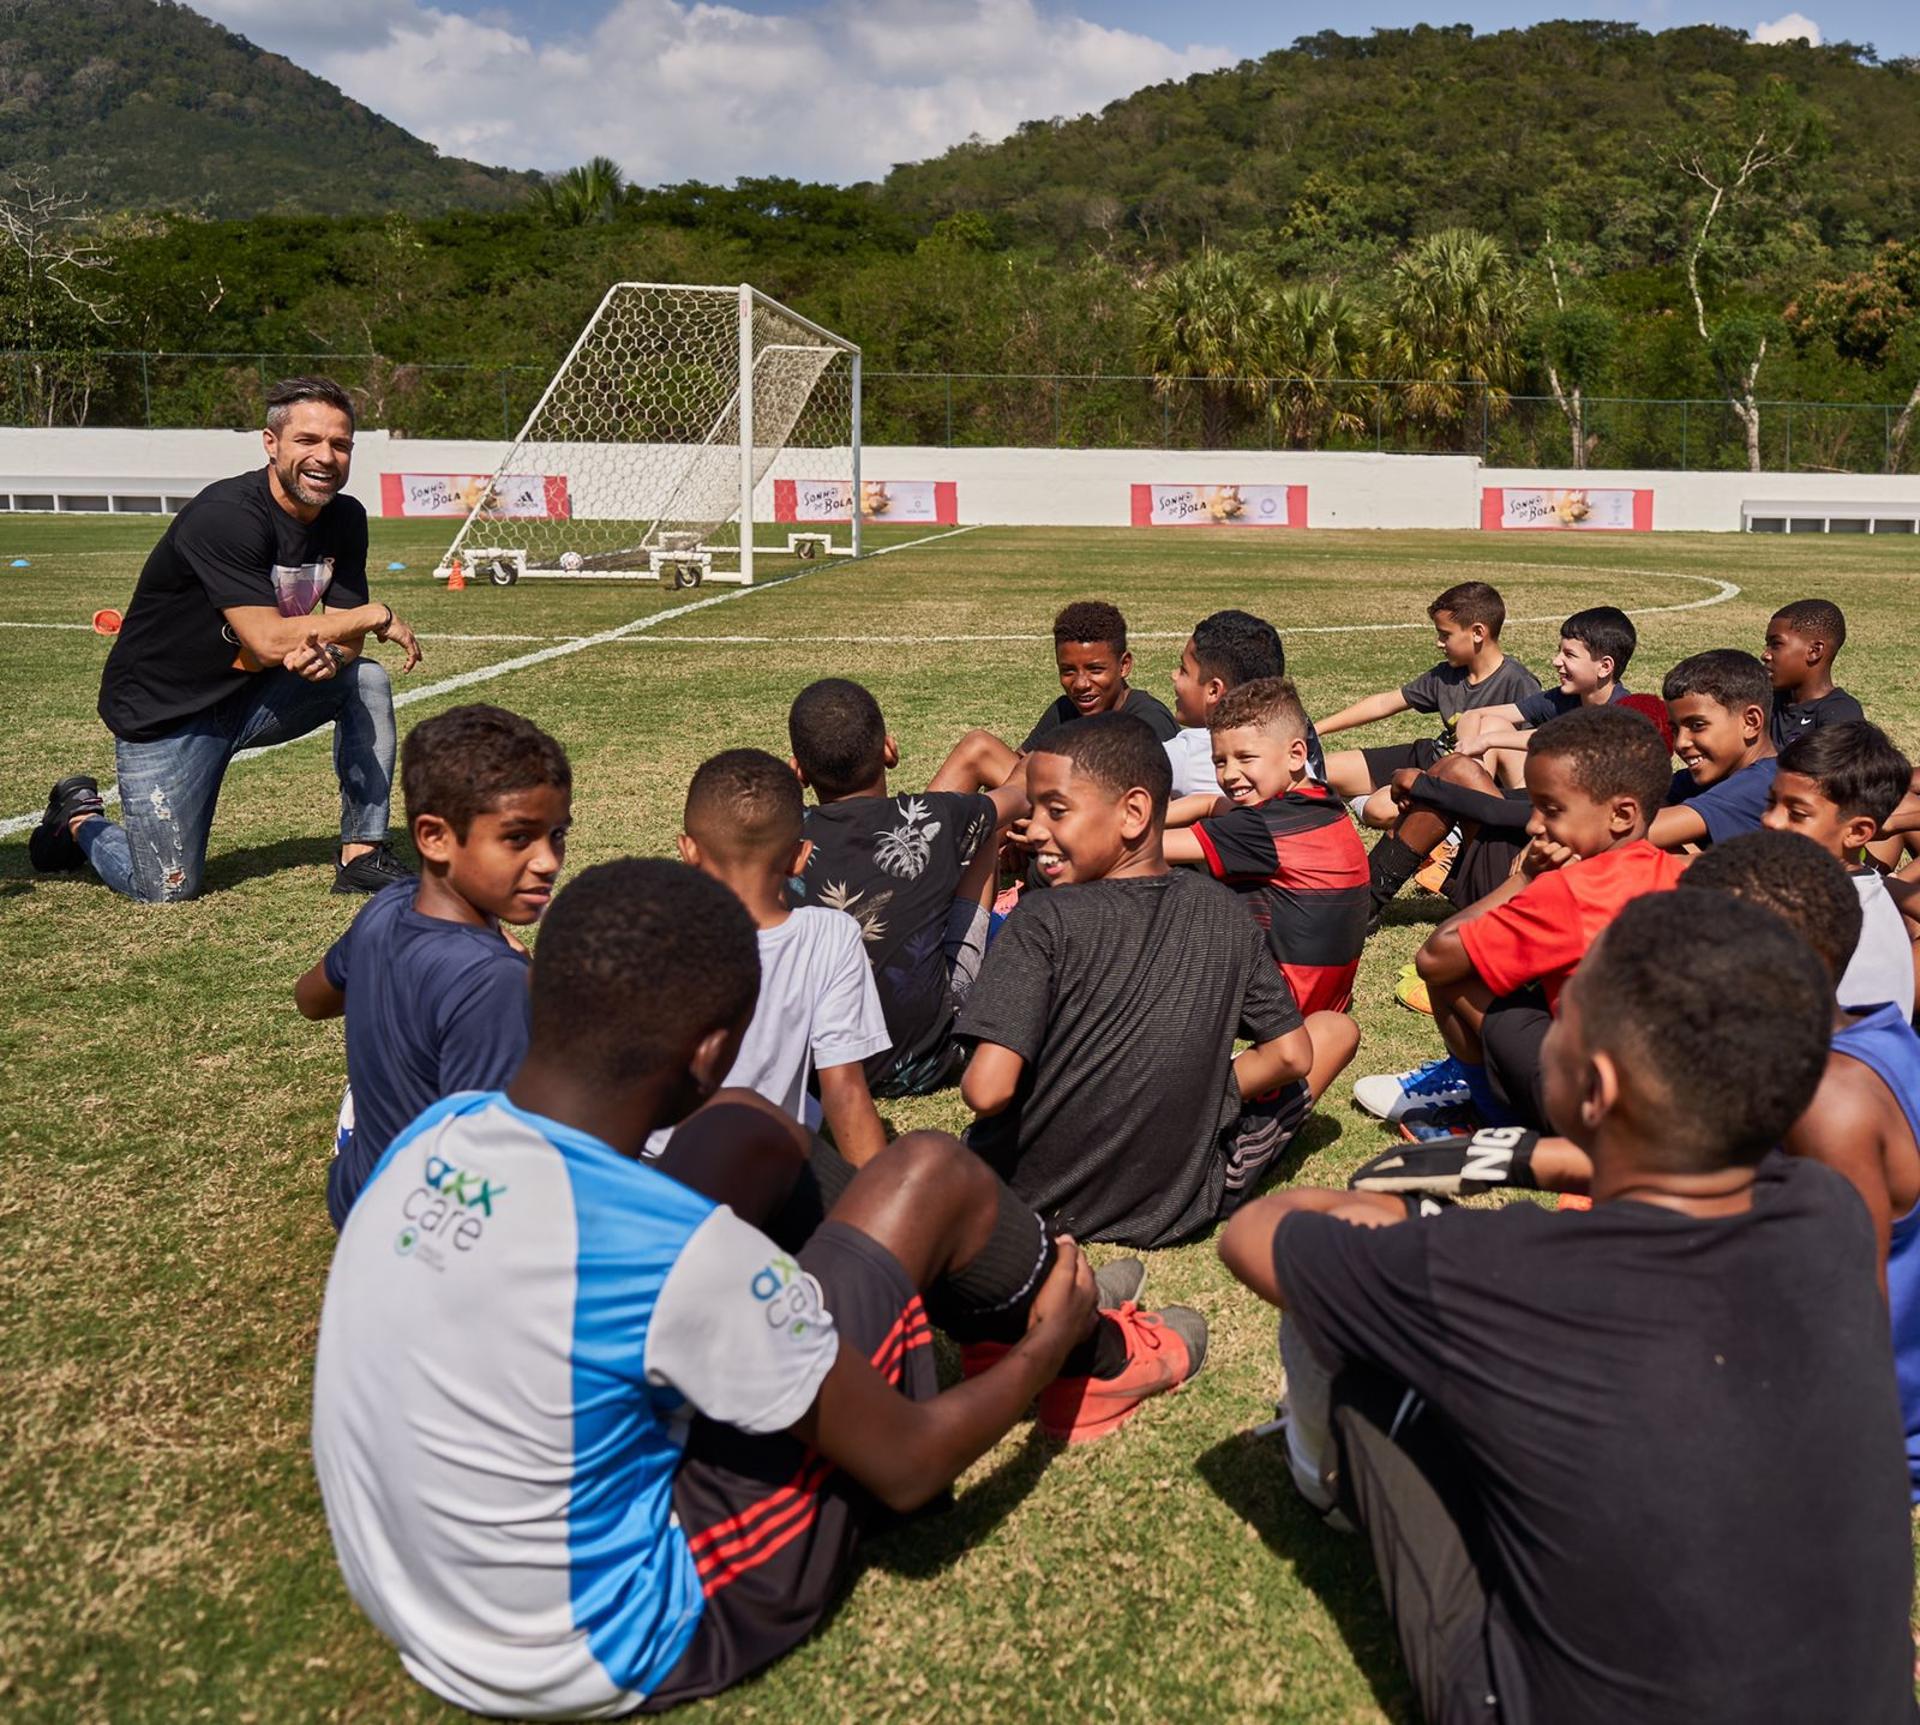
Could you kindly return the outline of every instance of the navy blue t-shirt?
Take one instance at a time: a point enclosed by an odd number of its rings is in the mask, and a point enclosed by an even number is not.
[[[1582,705],[1580,697],[1557,689],[1527,695],[1517,703],[1519,729],[1535,728]],[[1609,698],[1609,705],[1622,701],[1630,692],[1616,682]]]
[[[1707,828],[1706,843],[1720,843],[1739,834],[1759,830],[1777,768],[1777,757],[1769,754],[1712,785],[1698,788],[1685,769],[1675,774],[1667,800],[1667,807],[1686,803],[1702,816]]]
[[[354,1130],[332,1163],[328,1184],[328,1210],[337,1229],[390,1142],[427,1107],[459,1091],[503,1089],[519,1065],[529,1041],[528,957],[512,948],[498,930],[432,918],[413,909],[415,883],[402,881],[372,898],[324,958],[325,976],[344,995],[347,1066],[355,1113]]]

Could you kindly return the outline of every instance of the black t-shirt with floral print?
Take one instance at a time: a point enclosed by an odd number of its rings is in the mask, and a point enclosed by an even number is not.
[[[805,834],[814,847],[795,889],[798,902],[843,910],[859,921],[893,1046],[865,1062],[869,1078],[877,1082],[896,1067],[908,1065],[942,1047],[952,1035],[954,1012],[944,936],[961,875],[995,830],[996,812],[992,799],[980,794],[918,792],[882,798],[851,798],[808,808]]]

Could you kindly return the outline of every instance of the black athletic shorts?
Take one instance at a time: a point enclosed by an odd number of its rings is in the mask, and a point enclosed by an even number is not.
[[[640,1709],[651,1713],[726,1690],[790,1650],[816,1627],[845,1587],[860,1532],[879,1517],[879,1508],[856,1482],[789,1435],[754,1435],[696,1418],[673,1489],[674,1515],[689,1541],[705,1593],[704,1613],[683,1656]],[[901,1265],[881,1245],[843,1223],[824,1222],[798,1254],[799,1264],[818,1280],[845,1347],[856,1348],[910,1400],[928,1400],[938,1391],[931,1332],[919,1295]]]
[[[1361,749],[1371,787],[1378,789],[1388,786],[1395,772],[1409,768],[1426,770],[1451,751],[1440,742],[1429,737],[1410,743]]]

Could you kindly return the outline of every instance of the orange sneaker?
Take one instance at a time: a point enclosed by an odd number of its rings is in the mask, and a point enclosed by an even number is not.
[[[1413,878],[1416,884],[1429,893],[1438,894],[1443,891],[1459,849],[1458,843],[1450,839],[1443,839],[1433,850]]]
[[[1071,1445],[1096,1440],[1118,1429],[1151,1397],[1177,1389],[1201,1370],[1207,1350],[1207,1325],[1201,1313],[1179,1305],[1144,1312],[1130,1301],[1102,1314],[1120,1326],[1127,1345],[1128,1365],[1112,1380],[1089,1377],[1059,1378],[1042,1390],[1038,1402],[1039,1423],[1051,1435]]]

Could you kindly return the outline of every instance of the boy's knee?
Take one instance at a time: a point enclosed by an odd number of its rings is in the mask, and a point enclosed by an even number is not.
[[[952,1134],[928,1129],[910,1132],[891,1142],[874,1163],[886,1162],[898,1180],[924,1190],[930,1199],[937,1194],[968,1195],[992,1190],[997,1184],[996,1178],[984,1162]]]
[[[1425,770],[1429,776],[1446,783],[1482,789],[1491,783],[1491,776],[1481,764],[1470,757],[1453,754],[1441,757]]]

